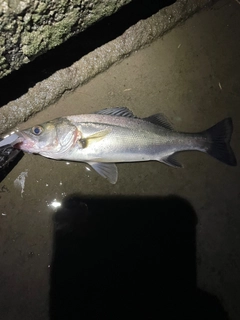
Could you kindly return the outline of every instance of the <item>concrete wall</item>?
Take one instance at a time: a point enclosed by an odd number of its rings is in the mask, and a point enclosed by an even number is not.
[[[27,63],[48,50],[55,47],[65,41],[72,36],[84,30],[97,21],[112,14],[124,5],[133,0],[61,0],[57,1],[49,0],[8,0],[6,1],[0,0],[0,78],[19,68],[22,64]]]

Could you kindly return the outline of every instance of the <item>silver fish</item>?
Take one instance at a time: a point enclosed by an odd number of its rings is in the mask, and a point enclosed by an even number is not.
[[[105,109],[93,114],[74,115],[55,119],[29,129],[18,132],[19,138],[18,143],[16,147],[26,152],[39,154],[52,159],[86,162],[102,176],[108,179],[110,183],[115,184],[118,178],[118,172],[115,163],[124,162],[134,162],[155,160],[166,164],[173,167],[183,167],[175,158],[176,153],[182,151],[195,150],[207,153],[219,160],[229,165],[235,166],[237,164],[236,159],[230,145],[230,141],[233,127],[231,118],[226,118],[214,126],[207,130],[199,133],[184,133],[175,131],[164,115],[158,114],[142,119],[135,117],[131,111],[123,107]]]

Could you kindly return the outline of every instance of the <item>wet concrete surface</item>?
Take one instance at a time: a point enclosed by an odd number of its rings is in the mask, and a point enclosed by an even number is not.
[[[240,319],[240,277],[240,214],[240,171],[239,167],[229,167],[202,153],[187,152],[178,155],[178,160],[184,164],[184,169],[175,169],[156,162],[118,164],[119,179],[116,185],[112,185],[81,163],[71,163],[47,159],[40,156],[25,154],[0,184],[0,241],[1,245],[0,282],[0,303],[1,319],[52,319],[101,318],[122,319],[126,313],[147,319],[158,319],[167,311],[169,320],[183,315],[187,319]],[[200,131],[209,127],[226,117],[233,117],[234,129],[231,144],[238,160],[240,156],[238,137],[240,133],[240,97],[239,32],[240,7],[237,1],[223,1],[196,15],[155,42],[149,47],[134,54],[73,92],[64,95],[58,102],[29,120],[18,128],[28,127],[59,116],[92,112],[108,107],[125,106],[141,117],[160,112],[165,114],[178,131]],[[192,294],[197,287],[197,298]],[[195,310],[197,315],[190,314]]]

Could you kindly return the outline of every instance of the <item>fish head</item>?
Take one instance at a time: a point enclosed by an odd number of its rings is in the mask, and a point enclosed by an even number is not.
[[[19,138],[15,147],[29,153],[33,153],[40,154],[47,157],[54,158],[61,158],[61,154],[67,151],[79,137],[79,133],[77,128],[70,121],[65,118],[59,118],[42,124],[18,132]]]

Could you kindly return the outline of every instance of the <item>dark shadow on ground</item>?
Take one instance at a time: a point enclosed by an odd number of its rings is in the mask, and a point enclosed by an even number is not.
[[[10,145],[6,145],[8,146],[0,147],[0,182],[8,175],[15,166],[20,161],[23,156],[24,155],[22,151],[15,149]],[[0,140],[1,142],[1,137]]]
[[[0,96],[0,107],[6,104],[10,101],[16,99],[25,93],[38,82],[42,81],[58,70],[69,66],[86,54],[121,35],[127,29],[142,19],[146,19],[163,8],[174,3],[177,0],[135,0],[130,3],[111,16],[104,19],[89,28],[85,31],[70,39],[61,45],[40,56],[28,64],[21,67],[20,70],[15,71],[0,80],[1,95]]]
[[[176,196],[136,198],[132,197],[116,197],[90,198],[73,196],[66,199],[54,217],[54,237],[50,284],[50,320],[71,319],[218,319],[228,319],[217,298],[196,289],[196,215],[191,205],[185,200]]]

